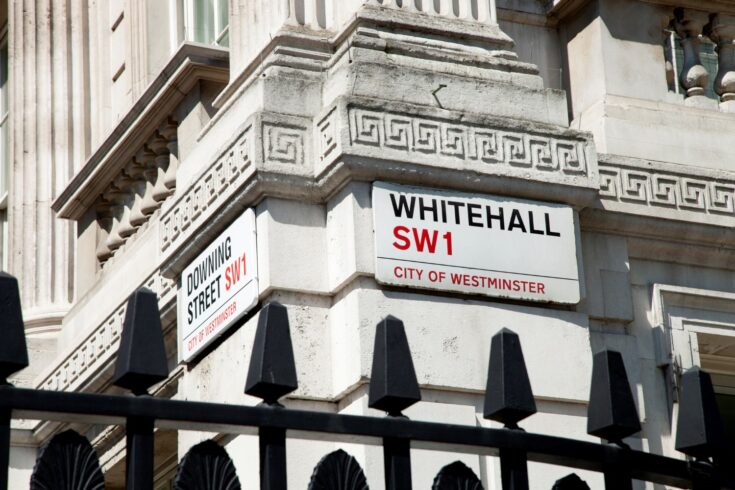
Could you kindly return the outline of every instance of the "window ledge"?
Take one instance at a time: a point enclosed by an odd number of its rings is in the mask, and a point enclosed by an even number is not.
[[[199,80],[208,80],[227,83],[229,76],[229,50],[222,48],[194,43],[184,42],[159,74],[67,185],[52,205],[52,209],[62,218],[79,220],[120,171],[121,162],[126,163],[151,134],[180,102]]]

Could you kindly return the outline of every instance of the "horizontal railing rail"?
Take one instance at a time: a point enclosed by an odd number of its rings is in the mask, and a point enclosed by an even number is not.
[[[264,401],[255,406],[157,398],[148,394],[149,388],[169,376],[156,296],[146,288],[134,292],[128,303],[112,384],[131,390],[132,395],[62,392],[14,387],[3,380],[29,364],[16,279],[0,272],[0,327],[4,340],[0,345],[0,490],[7,490],[13,418],[88,424],[126,425],[126,485],[128,490],[152,490],[154,477],[154,428],[257,435],[260,453],[260,490],[283,490],[287,489],[286,439],[291,438],[379,445],[383,447],[386,490],[411,490],[411,450],[433,449],[449,453],[468,453],[499,458],[502,490],[529,490],[528,461],[602,473],[607,490],[633,490],[633,479],[682,488],[735,490],[735,474],[718,462],[726,449],[722,424],[709,375],[696,368],[681,375],[676,448],[691,459],[672,458],[630,448],[624,440],[642,430],[621,353],[607,350],[594,354],[586,432],[606,442],[597,443],[523,431],[517,423],[537,412],[518,336],[505,328],[492,337],[483,418],[504,424],[504,429],[409,420],[401,412],[422,399],[402,321],[389,316],[377,325],[367,406],[388,413],[385,417],[287,409],[278,400],[298,388],[287,310],[275,302],[261,308],[244,392]],[[105,481],[95,452],[88,440],[71,430],[58,433],[41,450],[31,478],[31,488],[55,488],[55,481],[63,477],[78,482],[69,489],[102,490]],[[234,464],[224,448],[211,440],[193,446],[181,460],[173,487],[178,490],[206,488],[234,490],[241,489]],[[355,459],[339,449],[323,457],[313,472],[309,490],[367,489],[367,479]],[[437,473],[432,490],[455,488],[484,489],[481,482],[471,469],[457,460]],[[557,481],[552,490],[590,489],[576,474]]]
[[[513,449],[525,451],[530,461],[600,472],[604,471],[606,460],[625,459],[634,479],[686,488],[691,485],[691,464],[697,465],[700,472],[712,471],[705,463],[692,463],[620,447],[527,432],[517,429],[488,428],[418,421],[400,417],[387,417],[383,418],[308,411],[267,406],[246,406],[142,397],[33,390],[3,386],[0,390],[0,410],[12,409],[14,418],[68,421],[83,420],[88,423],[113,424],[124,424],[126,418],[132,416],[156,420],[156,426],[181,430],[202,430],[232,433],[257,433],[257,427],[267,427],[311,433],[362,436],[367,438],[359,442],[370,444],[370,439],[391,437],[438,445],[421,447],[441,450],[443,446],[467,446],[467,452],[476,453],[478,449],[488,449],[486,455],[497,456],[500,449]],[[68,415],[84,415],[84,419],[73,419]],[[241,432],[240,428],[249,428],[254,430]],[[735,480],[727,483],[735,489]],[[301,438],[312,439],[303,433]]]

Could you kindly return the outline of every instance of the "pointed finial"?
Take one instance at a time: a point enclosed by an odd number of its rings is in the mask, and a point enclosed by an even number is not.
[[[6,384],[9,376],[29,365],[18,283],[16,278],[4,272],[0,272],[0,319],[2,331],[2,342],[0,342],[0,384]]]
[[[391,415],[400,415],[401,411],[421,400],[421,395],[413,364],[410,350],[402,321],[392,316],[388,316],[377,325],[374,345],[373,360],[369,390],[369,407],[384,411]]]
[[[693,457],[702,459],[714,456],[726,447],[725,432],[721,416],[717,405],[710,375],[706,372],[696,367],[689,370],[681,376],[681,394],[677,426],[676,445],[676,450]]]
[[[151,386],[167,378],[168,374],[168,367],[156,294],[147,288],[139,288],[129,297],[127,305],[113,381],[114,385],[129,389],[136,395],[145,394]]]
[[[623,358],[620,352],[609,350],[604,350],[594,355],[590,397],[588,408],[588,434],[602,438],[612,442],[620,442],[624,438],[639,432],[641,428],[635,404],[625,369]]]
[[[287,309],[282,305],[276,302],[271,302],[262,308],[259,317],[245,389],[245,393],[263,399],[266,404],[271,405],[277,404],[279,398],[296,390],[298,386],[294,356],[290,334]]]
[[[536,412],[536,407],[518,335],[510,330],[503,328],[492,337],[484,406],[484,418],[498,421],[510,428],[517,428],[517,423]]]

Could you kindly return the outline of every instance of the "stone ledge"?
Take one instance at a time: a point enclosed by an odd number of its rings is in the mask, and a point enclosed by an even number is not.
[[[539,182],[562,185],[595,192],[597,188],[597,159],[591,136],[587,133],[546,124],[391,102],[365,98],[341,97],[318,118],[316,123],[319,158],[315,173],[318,179],[330,172],[332,165],[346,155],[414,164],[429,169],[440,167],[482,174],[521,179],[526,183]],[[584,197],[575,203],[575,197],[569,197],[573,204],[582,204]]]
[[[600,175],[600,207],[608,211],[628,213],[678,221],[683,221],[729,228],[735,226],[735,172],[680,165],[608,155],[600,155],[599,171]]]
[[[92,205],[102,192],[109,187],[111,181],[138,149],[199,80],[209,80],[227,83],[229,74],[229,54],[227,50],[189,43],[184,43],[109,135],[99,146],[62,192],[52,205],[52,209],[62,218],[78,220]]]

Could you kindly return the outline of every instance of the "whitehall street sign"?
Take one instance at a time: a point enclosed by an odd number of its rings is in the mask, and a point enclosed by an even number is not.
[[[218,237],[182,272],[178,300],[178,330],[180,358],[184,361],[189,361],[235,322],[256,305],[258,297],[258,278],[256,248],[255,216],[252,209],[248,209]]]
[[[536,301],[576,304],[580,299],[576,228],[573,209],[569,206],[501,197],[412,187],[376,182],[373,187],[372,199],[374,218],[376,261],[376,279],[379,283]]]

